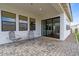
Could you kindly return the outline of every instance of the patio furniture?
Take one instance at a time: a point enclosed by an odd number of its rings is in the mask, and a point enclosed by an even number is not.
[[[34,39],[34,32],[32,31],[28,31],[28,39],[30,40]]]
[[[14,42],[20,40],[21,38],[20,37],[16,38],[15,33],[14,31],[10,31],[9,34],[9,39]]]

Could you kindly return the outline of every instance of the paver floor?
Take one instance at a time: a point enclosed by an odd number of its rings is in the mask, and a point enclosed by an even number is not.
[[[20,41],[15,43],[11,43],[2,45],[0,45],[0,55],[3,56],[79,56],[79,44],[76,43],[75,39],[73,34],[72,34],[64,41],[58,41],[53,38],[43,37],[38,38],[33,40],[28,40]]]

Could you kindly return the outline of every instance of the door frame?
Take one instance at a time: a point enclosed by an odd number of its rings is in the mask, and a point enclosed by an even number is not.
[[[52,20],[52,33],[53,31],[53,19],[55,19],[59,18],[59,24],[60,22],[60,16],[56,16],[58,17],[55,17],[47,19],[41,20],[41,25],[42,25],[42,21],[46,21],[46,29],[47,27],[47,20]],[[50,37],[48,36],[47,36],[47,32],[46,30],[46,35],[43,35],[42,33],[43,29],[42,31],[42,26],[41,27],[41,35],[43,36]],[[60,31],[60,27],[59,30]],[[60,34],[60,32],[58,33]],[[60,39],[60,35],[59,36]]]

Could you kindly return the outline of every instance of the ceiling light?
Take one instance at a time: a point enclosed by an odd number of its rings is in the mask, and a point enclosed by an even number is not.
[[[30,3],[30,5],[33,5],[33,3]]]
[[[42,8],[38,8],[40,9],[41,12],[42,10]]]

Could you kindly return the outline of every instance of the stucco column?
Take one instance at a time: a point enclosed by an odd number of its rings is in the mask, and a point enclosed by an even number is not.
[[[0,32],[2,28],[1,25],[2,25],[1,22],[1,9],[0,12]]]
[[[16,31],[19,31],[19,16],[20,15],[16,14]]]
[[[64,14],[60,14],[60,40],[64,40]]]
[[[30,31],[30,17],[28,17],[28,31]]]

